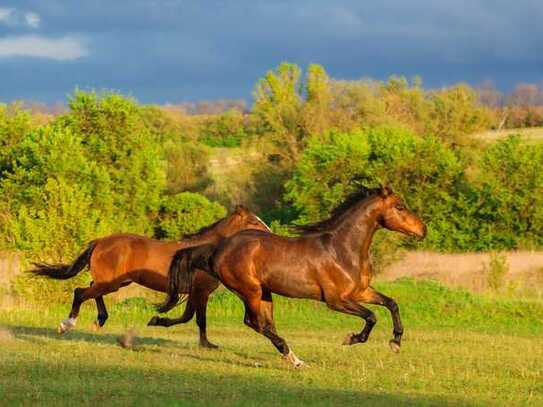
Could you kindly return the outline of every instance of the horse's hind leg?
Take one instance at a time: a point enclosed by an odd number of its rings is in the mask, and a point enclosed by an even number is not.
[[[87,289],[83,288],[77,288],[74,290],[74,294],[71,311],[68,318],[61,321],[58,328],[58,333],[62,334],[75,327],[80,308],[82,301],[82,293]]]
[[[191,320],[195,313],[195,308],[192,297],[189,297],[186,303],[185,311],[181,317],[177,318],[170,318],[155,316],[152,317],[147,324],[149,326],[156,326],[169,327],[174,325],[186,323]]]
[[[114,288],[108,286],[97,284],[91,284],[91,286],[87,288],[76,288],[74,291],[74,297],[71,310],[68,318],[62,321],[59,326],[58,331],[62,334],[75,327],[80,309],[82,303],[89,299],[101,297],[103,295],[117,290],[118,286]]]
[[[403,328],[397,303],[393,299],[378,292],[371,287],[368,287],[362,294],[360,297],[360,301],[366,303],[384,306],[390,311],[393,322],[393,334],[394,338],[389,341],[390,348],[394,352],[399,352],[401,344],[401,338],[403,334]]]
[[[366,342],[376,322],[375,314],[370,310],[357,303],[356,301],[350,300],[332,300],[327,299],[327,306],[332,309],[340,312],[361,317],[365,320],[365,326],[359,334],[352,334],[348,335],[344,342],[344,345],[352,345],[358,343],[362,343]]]
[[[210,293],[206,291],[206,292],[201,293],[194,299],[196,304],[196,321],[199,328],[199,343],[201,347],[207,348],[214,349],[218,348],[218,346],[210,342],[207,337],[206,326],[206,313],[208,301]]]
[[[108,318],[108,314],[103,298],[103,296],[99,295],[101,296],[96,297],[95,300],[98,312],[97,319],[94,324],[95,329],[100,329],[105,323]]]
[[[201,347],[214,349],[219,347],[212,343],[207,339],[206,324],[206,312],[210,294],[219,286],[219,281],[215,278],[203,272],[199,271],[194,276],[192,289],[188,299],[184,313],[180,318],[166,318],[155,316],[148,322],[148,326],[161,326],[166,327],[189,322],[196,312],[196,321],[199,328],[199,342]]]
[[[299,368],[303,366],[304,362],[298,358],[289,347],[284,339],[277,334],[273,319],[273,306],[270,292],[265,294],[260,298],[254,298],[251,300],[245,300],[245,315],[244,320],[245,324],[267,337],[288,362],[292,363],[294,368]]]

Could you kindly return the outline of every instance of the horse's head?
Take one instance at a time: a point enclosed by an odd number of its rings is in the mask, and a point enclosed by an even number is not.
[[[257,216],[247,208],[241,205],[238,205],[233,212],[221,221],[219,227],[219,232],[222,236],[227,237],[237,233],[242,230],[251,229],[270,232],[269,227]]]
[[[415,214],[409,210],[403,202],[400,197],[393,193],[389,187],[383,187],[379,195],[382,200],[383,208],[380,220],[380,224],[385,228],[394,231],[417,237],[417,238],[422,239],[426,236],[427,228],[423,221]]]

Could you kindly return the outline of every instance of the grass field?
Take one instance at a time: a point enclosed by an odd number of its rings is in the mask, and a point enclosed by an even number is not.
[[[378,285],[380,289],[399,301],[406,331],[401,354],[393,354],[386,346],[391,333],[391,322],[387,313],[378,309],[378,323],[369,343],[346,347],[340,344],[347,333],[360,329],[360,320],[329,311],[320,304],[296,300],[277,299],[275,311],[279,331],[309,367],[295,371],[281,359],[268,341],[241,324],[242,310],[238,300],[225,291],[215,295],[210,305],[209,338],[221,346],[221,350],[201,350],[196,345],[196,328],[194,323],[169,329],[145,326],[145,322],[154,314],[150,305],[141,299],[133,299],[110,306],[110,319],[103,331],[96,333],[89,328],[95,316],[94,303],[84,304],[77,328],[61,337],[56,332],[56,324],[66,316],[69,305],[18,306],[4,307],[0,315],[0,405],[241,405],[417,405],[543,405],[543,303],[473,295],[463,291],[447,289],[434,283],[402,280]],[[133,350],[123,349],[116,344],[117,337],[130,328],[137,329],[138,335]]]

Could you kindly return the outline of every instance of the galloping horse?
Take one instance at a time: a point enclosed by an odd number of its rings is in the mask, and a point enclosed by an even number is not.
[[[299,227],[303,234],[298,237],[290,238],[257,231],[243,231],[215,245],[204,245],[181,250],[175,254],[170,270],[170,287],[168,300],[159,312],[168,309],[175,301],[176,293],[175,288],[182,283],[191,282],[190,274],[195,267],[205,270],[218,277],[224,285],[239,296],[245,305],[245,324],[270,339],[273,344],[295,368],[304,365],[290,349],[284,339],[277,334],[273,320],[272,293],[294,298],[306,298],[324,302],[333,310],[360,317],[366,321],[361,333],[348,335],[343,344],[350,345],[366,342],[376,321],[374,313],[359,303],[383,305],[391,311],[393,322],[393,338],[389,343],[392,351],[399,352],[403,330],[398,306],[394,300],[378,292],[370,286],[372,276],[369,250],[375,231],[381,227],[423,239],[426,234],[426,227],[422,220],[407,209],[399,197],[388,188],[378,191],[362,191],[351,196],[333,212],[329,219],[310,225]]]
[[[67,279],[75,276],[88,265],[93,280],[89,288],[75,288],[73,304],[68,318],[62,321],[59,326],[59,332],[64,333],[75,326],[81,304],[88,299],[95,299],[98,311],[96,327],[101,328],[109,317],[102,297],[134,282],[157,291],[166,292],[168,283],[167,273],[174,253],[180,249],[206,243],[218,244],[221,240],[242,230],[251,229],[270,232],[268,228],[254,213],[239,205],[232,214],[193,234],[184,236],[180,241],[160,241],[133,234],[114,234],[91,242],[86,250],[71,265],[63,264],[35,264],[36,268],[30,271],[38,275],[45,276],[55,279]],[[179,323],[188,322],[196,312],[200,335],[200,345],[204,347],[217,347],[208,341],[206,333],[206,309],[209,295],[218,287],[219,283],[217,279],[201,271],[197,271],[188,291],[188,287],[182,288],[180,292],[190,294],[183,317],[177,319],[153,318],[148,325],[170,326]]]

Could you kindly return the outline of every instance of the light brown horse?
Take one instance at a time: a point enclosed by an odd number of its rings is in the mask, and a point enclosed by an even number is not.
[[[30,271],[38,275],[45,276],[55,279],[67,279],[75,276],[88,265],[93,280],[89,288],[75,288],[73,304],[68,318],[60,323],[59,332],[64,333],[75,326],[81,304],[88,299],[95,299],[98,311],[96,327],[102,327],[109,316],[103,300],[104,295],[111,293],[134,282],[145,287],[166,293],[168,282],[167,273],[174,253],[180,249],[195,245],[209,243],[216,244],[225,238],[242,230],[251,229],[269,231],[269,229],[254,213],[239,205],[232,214],[212,225],[208,226],[193,234],[184,236],[180,241],[162,241],[131,234],[114,234],[91,242],[86,250],[71,265],[63,264],[52,265],[43,263],[37,264],[35,269]],[[209,295],[218,287],[219,283],[217,279],[199,270],[194,275],[194,279],[191,283],[191,292],[188,291],[189,285],[180,289],[180,293],[190,293],[186,308],[182,317],[177,319],[153,318],[148,325],[168,326],[189,321],[196,311],[198,324],[200,331],[200,345],[206,347],[216,347],[207,340],[206,329],[206,309]]]
[[[170,270],[171,290],[168,297],[175,297],[174,287],[184,282],[191,282],[190,274],[195,267],[206,270],[219,278],[224,285],[239,296],[245,305],[245,324],[269,338],[273,344],[295,368],[303,365],[276,331],[273,320],[272,293],[294,298],[306,298],[324,302],[333,310],[360,317],[366,321],[361,333],[348,335],[343,344],[349,345],[366,342],[376,321],[374,313],[359,303],[377,304],[387,307],[392,315],[394,329],[390,347],[395,352],[399,352],[403,331],[398,306],[394,300],[378,292],[370,286],[372,276],[369,249],[375,232],[380,227],[421,238],[426,235],[426,227],[419,217],[408,210],[397,195],[386,188],[369,196],[367,191],[354,194],[335,210],[330,218],[322,222],[298,228],[304,233],[300,237],[291,238],[255,231],[243,231],[215,245],[203,245],[179,251],[175,256]]]

